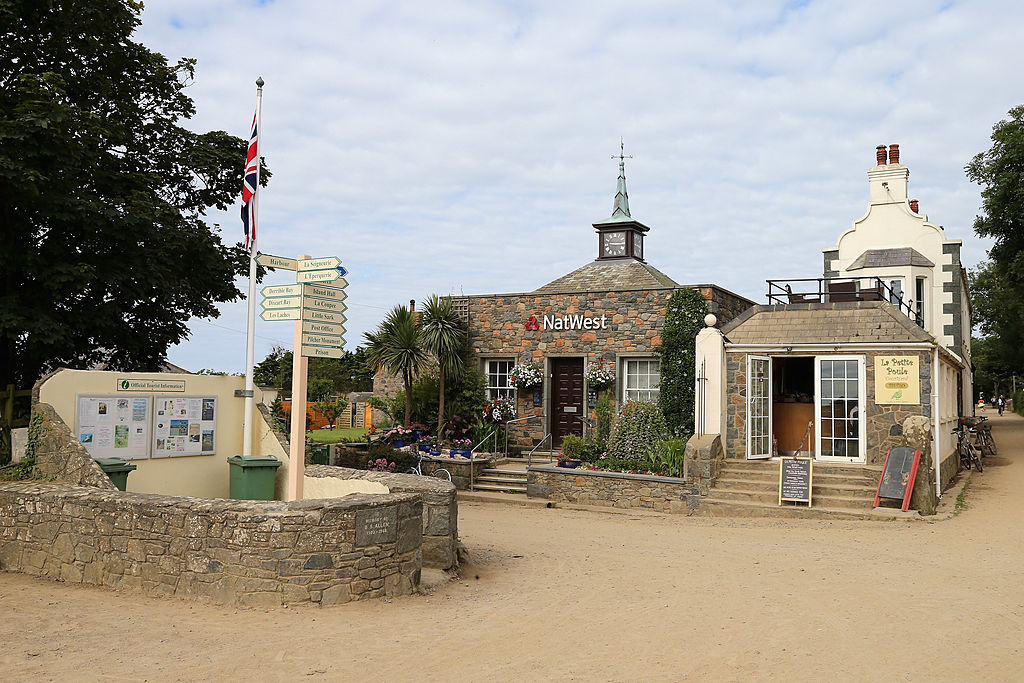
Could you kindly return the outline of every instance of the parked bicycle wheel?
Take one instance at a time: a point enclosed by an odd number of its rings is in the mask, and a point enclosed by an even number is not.
[[[981,449],[983,454],[987,453],[989,455],[997,455],[997,446],[989,430],[983,430],[981,433],[982,447]]]
[[[414,467],[410,467],[406,472],[406,473],[411,474],[420,475],[420,471],[418,469]]]
[[[452,478],[450,472],[447,470],[442,468],[438,468],[431,474],[435,477],[451,482]]]

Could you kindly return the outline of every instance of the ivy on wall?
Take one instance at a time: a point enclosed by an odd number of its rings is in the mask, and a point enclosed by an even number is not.
[[[668,302],[662,338],[662,345],[657,349],[661,359],[661,373],[659,403],[670,432],[681,437],[692,435],[694,427],[695,358],[695,336],[704,327],[703,320],[707,313],[707,304],[700,291],[686,288],[675,291]]]

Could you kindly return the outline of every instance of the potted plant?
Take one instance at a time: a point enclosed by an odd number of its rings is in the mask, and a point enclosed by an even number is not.
[[[518,363],[509,371],[508,380],[510,384],[519,390],[527,390],[541,385],[543,381],[543,372],[539,364],[532,362]]]
[[[412,430],[404,427],[401,425],[397,425],[384,433],[380,441],[391,444],[395,449],[399,449],[405,447],[407,443],[411,443],[412,437]]]
[[[424,436],[416,442],[419,451],[426,452],[431,452],[438,450],[439,442],[438,438],[435,436]]]
[[[615,373],[613,368],[599,363],[592,363],[587,365],[585,373],[585,378],[588,386],[599,390],[607,387],[614,383],[615,379]]]
[[[452,457],[461,457],[470,458],[472,453],[471,449],[472,445],[472,441],[469,439],[453,439],[451,442],[451,446],[450,453]]]

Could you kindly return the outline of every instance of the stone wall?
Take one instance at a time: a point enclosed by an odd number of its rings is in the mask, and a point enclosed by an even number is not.
[[[393,494],[415,494],[422,497],[422,537],[421,542],[423,566],[447,570],[457,566],[458,518],[458,507],[455,487],[451,483],[432,477],[361,470],[334,466],[312,465],[305,469],[305,477],[335,477],[343,479],[358,479],[377,482],[387,486]]]
[[[424,459],[421,465],[424,475],[432,475],[435,470],[443,468],[451,474],[453,484],[457,490],[468,490],[470,482],[470,470],[472,469],[473,482],[478,481],[483,470],[493,466],[497,456],[489,453],[475,453],[472,461],[466,458],[456,457],[457,458]]]
[[[420,494],[353,495],[338,499],[290,502],[237,501],[136,494],[57,483],[35,481],[0,483],[0,568],[69,582],[141,589],[148,592],[184,596],[206,596],[219,602],[253,606],[273,606],[298,603],[334,604],[374,597],[409,594],[417,588],[420,576],[423,505]]]
[[[588,505],[619,508],[642,508],[661,512],[689,514],[698,508],[700,496],[695,486],[685,480],[676,478],[562,468],[550,466],[528,467],[527,496]]]
[[[46,403],[37,402],[32,406],[33,414],[41,416],[42,428],[36,450],[36,468],[42,476],[55,479],[66,483],[95,487],[108,490],[117,490],[110,479],[56,412],[52,406]]]
[[[837,355],[856,355],[865,357],[866,435],[866,460],[868,464],[881,465],[890,449],[904,444],[902,425],[907,418],[915,416],[931,417],[931,354],[927,351],[884,350],[876,351],[838,352],[834,354],[815,354],[820,356]],[[874,360],[877,355],[892,356],[918,356],[921,403],[917,405],[892,405],[875,403]],[[747,353],[727,351],[726,360],[727,413],[726,418],[725,458],[746,458],[746,441]]]

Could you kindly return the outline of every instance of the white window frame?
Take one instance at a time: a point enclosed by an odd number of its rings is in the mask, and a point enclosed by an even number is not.
[[[904,305],[908,303],[908,294],[906,290],[906,278],[902,276],[894,276],[881,278],[891,292],[887,300],[891,304],[897,306],[902,302]],[[899,294],[903,297],[894,302],[892,294],[895,290],[893,284],[899,282]]]
[[[773,446],[772,383],[772,360],[770,356],[748,354],[746,366],[746,459],[750,460],[757,459],[771,459],[774,450]],[[753,387],[753,373],[752,369],[753,363],[758,361],[765,361],[767,366],[766,374],[767,402],[767,449],[762,453],[755,453],[752,446],[753,440],[753,415],[752,411]]]
[[[622,403],[631,400],[657,402],[660,395],[660,381],[661,377],[660,368],[661,359],[657,356],[624,356],[620,358],[621,394]],[[628,387],[630,374],[628,369],[630,362],[654,362],[658,364],[657,387],[635,388],[631,389]],[[647,398],[630,398],[628,391],[637,392],[645,392],[650,396]],[[648,371],[646,374],[649,386],[651,374],[648,367]],[[641,373],[635,373],[637,377]],[[653,392],[653,396],[649,395]]]
[[[827,462],[862,464],[866,462],[866,357],[862,355],[820,355],[814,357],[815,405],[815,432],[816,460]],[[822,442],[822,421],[821,408],[822,404],[821,377],[821,364],[822,360],[835,361],[857,361],[858,398],[858,457],[823,455]]]
[[[483,370],[486,381],[486,393],[488,401],[492,401],[499,397],[511,397],[514,401],[517,397],[517,392],[514,386],[508,384],[508,372],[517,362],[514,357],[490,357],[482,360],[483,364]],[[491,363],[509,363],[508,367],[504,373],[496,372],[492,373]],[[505,386],[500,385],[496,382],[492,384],[492,378],[501,377],[502,375],[505,379]]]
[[[915,307],[917,314],[921,317],[922,325],[927,330],[927,322],[925,306],[927,301],[927,277],[915,277]]]

